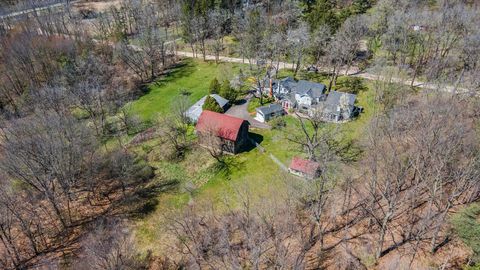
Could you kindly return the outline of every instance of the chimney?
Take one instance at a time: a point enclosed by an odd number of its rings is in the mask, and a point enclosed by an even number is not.
[[[270,87],[270,94],[269,92],[270,97],[273,97],[273,89],[272,85],[272,81],[271,77],[269,81]]]

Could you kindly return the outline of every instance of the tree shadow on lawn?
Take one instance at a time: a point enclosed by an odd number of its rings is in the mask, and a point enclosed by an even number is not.
[[[221,173],[227,180],[231,180],[231,174],[237,171],[242,171],[245,167],[245,161],[241,160],[237,157],[239,155],[232,155],[230,156],[225,156],[222,162],[216,163],[212,169],[217,173]],[[260,144],[263,140],[263,136],[259,134],[249,132],[250,142],[243,148],[239,154],[250,152],[256,148],[256,146],[253,142]]]
[[[120,203],[120,207],[124,208],[123,214],[135,218],[143,218],[156,210],[159,202],[158,200],[158,196],[163,193],[177,189],[179,185],[180,181],[177,179],[170,179],[163,181],[154,181],[136,189],[133,193]]]
[[[216,174],[219,174],[228,180],[231,180],[231,176],[234,172],[242,170],[245,166],[245,162],[240,160],[235,156],[231,155],[233,156],[226,156],[224,157],[222,162],[218,162],[212,166],[212,172]]]
[[[192,61],[184,60],[172,66],[160,74],[156,80],[152,82],[149,82],[141,86],[141,89],[144,94],[150,93],[154,87],[161,87],[166,85],[178,79],[183,77],[187,77],[192,74],[195,70],[195,65]]]

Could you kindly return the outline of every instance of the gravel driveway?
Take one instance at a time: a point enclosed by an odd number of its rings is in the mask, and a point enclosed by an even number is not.
[[[248,104],[253,96],[250,94],[245,97],[245,99],[241,100],[239,105],[234,105],[230,108],[227,110],[226,114],[240,118],[247,120],[250,123],[251,127],[263,129],[269,129],[271,128],[268,124],[260,122],[254,119],[248,112]]]

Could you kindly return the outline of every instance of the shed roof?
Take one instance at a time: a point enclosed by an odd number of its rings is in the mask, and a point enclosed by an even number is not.
[[[320,168],[320,164],[317,162],[312,161],[308,160],[298,157],[294,157],[291,162],[289,169],[300,172],[312,177],[316,175]]]
[[[218,113],[206,110],[201,113],[196,126],[196,130],[201,133],[209,133],[227,140],[236,141],[240,130],[242,125],[246,120],[228,115]]]
[[[266,106],[264,106],[257,108],[256,109],[257,112],[261,112],[263,115],[267,115],[273,113],[283,112],[284,109],[283,108],[280,104],[274,103]]]
[[[207,97],[208,96],[204,96],[193,105],[185,112],[186,116],[193,120],[193,121],[197,121],[201,114],[203,110],[203,106]],[[214,98],[221,108],[225,108],[229,101],[226,99],[216,94],[211,94],[210,96]]]

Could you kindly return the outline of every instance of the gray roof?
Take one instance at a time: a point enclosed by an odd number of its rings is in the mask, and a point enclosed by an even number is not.
[[[280,105],[276,103],[275,103],[257,108],[256,109],[257,112],[261,112],[264,115],[268,115],[274,113],[283,112],[283,107]]]
[[[282,79],[279,81],[283,84],[284,83],[295,83],[297,82],[293,79],[295,78],[289,77],[287,77]]]
[[[270,88],[270,79],[266,78],[265,78],[263,82],[264,89],[265,88]],[[277,83],[277,81],[273,79],[271,79],[272,81],[272,87],[275,88]]]
[[[340,105],[340,101],[342,97],[342,96],[346,96],[347,104],[350,106],[354,106],[354,105],[356,99],[356,95],[354,94],[347,93],[335,91],[331,91],[328,95],[326,100],[326,104],[334,106]]]
[[[304,80],[295,81],[292,77],[288,77],[279,81],[281,85],[285,88],[289,89],[291,92],[295,92],[301,95],[308,95],[313,98],[321,98],[324,93],[326,89],[326,87],[324,84],[312,82]]]
[[[203,106],[207,97],[208,96],[204,96],[188,109],[185,113],[188,118],[195,122],[197,121],[203,111]],[[213,97],[216,100],[220,107],[225,108],[229,101],[226,99],[216,94],[212,94],[209,96]]]
[[[299,80],[294,90],[299,94],[302,95],[306,94],[313,98],[319,98],[324,94],[326,87],[324,84],[307,81],[303,80]]]
[[[217,94],[213,94],[209,95],[211,96],[216,100],[220,107],[225,108],[225,107],[229,102],[228,100],[222,97]],[[205,97],[204,97],[205,99],[207,98]]]
[[[291,77],[286,77],[286,78],[279,80],[279,84],[285,88],[292,90],[292,88],[294,88],[297,82]]]

